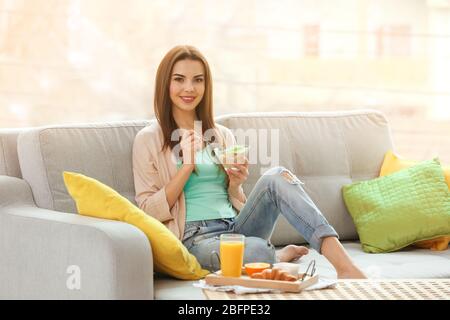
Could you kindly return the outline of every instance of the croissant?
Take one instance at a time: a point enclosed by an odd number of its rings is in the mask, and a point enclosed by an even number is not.
[[[273,280],[282,281],[296,281],[297,279],[296,277],[287,273],[287,271],[282,270],[279,268],[275,268],[271,269],[266,269],[259,273],[253,273],[250,278],[257,279]]]

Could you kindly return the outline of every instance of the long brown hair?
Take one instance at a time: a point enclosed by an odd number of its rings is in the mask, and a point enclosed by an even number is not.
[[[202,123],[202,135],[207,130],[216,128],[214,123],[213,114],[212,87],[212,79],[209,66],[204,56],[193,46],[183,45],[185,46],[176,46],[167,53],[162,60],[158,68],[155,81],[154,108],[155,116],[162,130],[164,142],[161,152],[169,146],[172,151],[179,141],[171,141],[171,135],[178,127],[174,119],[172,112],[172,102],[170,98],[170,94],[169,89],[173,68],[176,62],[187,59],[201,62],[204,68],[205,90],[203,97],[199,104],[195,109],[197,117]]]

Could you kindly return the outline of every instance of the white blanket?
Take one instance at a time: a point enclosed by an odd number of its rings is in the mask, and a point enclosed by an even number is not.
[[[277,293],[281,292],[280,290],[272,289],[257,288],[253,288],[245,287],[237,285],[221,286],[214,286],[206,284],[204,280],[200,280],[194,283],[194,287],[216,291],[228,292],[229,291],[234,291],[234,293],[239,295],[243,294],[256,293]],[[315,284],[305,289],[305,291],[312,290],[316,290],[329,288],[333,288],[337,285],[337,280],[329,279],[325,279],[319,278],[319,281]]]

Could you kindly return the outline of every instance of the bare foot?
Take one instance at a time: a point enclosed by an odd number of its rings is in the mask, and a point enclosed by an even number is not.
[[[367,279],[367,277],[358,267],[354,266],[351,267],[351,268],[337,272],[337,277],[340,279]]]
[[[307,255],[309,251],[308,248],[307,248],[303,246],[289,245],[280,250],[277,254],[277,258],[278,262],[291,262],[300,258],[304,255]]]

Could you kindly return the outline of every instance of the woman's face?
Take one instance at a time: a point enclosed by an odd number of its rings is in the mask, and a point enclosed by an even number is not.
[[[195,109],[202,99],[205,91],[205,77],[203,64],[199,61],[186,59],[176,62],[172,71],[170,83],[170,96],[173,107],[179,108],[185,111],[190,111]]]

